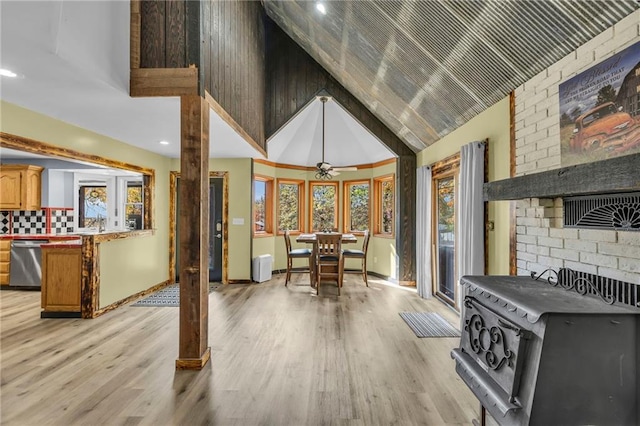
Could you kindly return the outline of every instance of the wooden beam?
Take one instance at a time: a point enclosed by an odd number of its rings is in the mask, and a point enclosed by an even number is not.
[[[131,0],[130,3],[130,69],[136,69],[140,67],[140,52],[141,30],[140,0]]]
[[[581,164],[503,180],[484,183],[484,201],[505,200],[514,200],[528,198],[553,198],[565,196],[572,196],[635,191],[640,189],[640,153],[594,162]]]
[[[200,369],[208,362],[210,355],[208,344],[208,269],[209,235],[209,104],[199,96],[181,96],[181,173],[180,186],[181,202],[178,207],[180,234],[179,248],[180,252],[180,322],[179,357],[176,361],[176,369]]]
[[[509,275],[517,275],[517,240],[516,223],[517,219],[516,210],[516,201],[510,201],[510,220],[509,237],[510,241],[509,256]],[[513,90],[509,95],[510,121],[510,177],[513,178],[516,174],[516,143],[515,120],[515,93]]]
[[[195,67],[188,68],[135,68],[131,69],[130,82],[130,96],[135,97],[175,96],[198,95],[198,69]]]
[[[396,223],[396,250],[399,258],[398,269],[398,278],[400,285],[415,286],[416,256],[415,242],[416,240],[415,230],[416,224],[416,191],[417,179],[416,175],[417,161],[416,155],[402,155],[398,157],[396,169],[397,170],[396,195],[398,198],[396,205],[398,209]]]

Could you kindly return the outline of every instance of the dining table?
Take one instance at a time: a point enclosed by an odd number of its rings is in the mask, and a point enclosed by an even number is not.
[[[311,244],[313,245],[309,268],[310,272],[310,279],[311,287],[314,288],[316,287],[316,252],[317,233],[300,233],[296,238],[296,242],[301,243]],[[358,241],[355,235],[351,233],[343,233],[341,240],[342,244],[355,243]]]

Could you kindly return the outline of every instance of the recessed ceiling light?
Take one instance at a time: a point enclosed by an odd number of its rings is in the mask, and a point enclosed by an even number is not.
[[[167,142],[169,141],[163,140],[159,142],[161,145],[168,145],[171,143]]]
[[[0,76],[11,77],[17,77],[17,74],[11,71],[6,69],[0,68]]]
[[[326,15],[326,9],[323,3],[317,3],[316,7],[318,11],[324,15],[325,13]]]

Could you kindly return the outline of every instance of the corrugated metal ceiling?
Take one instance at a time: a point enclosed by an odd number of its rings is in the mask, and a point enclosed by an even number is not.
[[[523,83],[640,7],[640,3],[633,0],[543,0],[535,1],[513,0],[478,1],[464,0],[398,1],[324,1],[326,14],[321,14],[316,8],[317,1],[263,0],[268,15],[407,144],[415,151],[422,150],[504,97],[511,91]]]

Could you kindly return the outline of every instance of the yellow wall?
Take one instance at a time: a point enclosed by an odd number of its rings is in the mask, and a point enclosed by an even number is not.
[[[475,141],[489,140],[489,154],[488,177],[489,181],[505,179],[510,177],[510,120],[509,101],[507,97],[475,117],[464,125],[443,138],[428,148],[418,153],[417,160],[418,166],[429,165],[459,152],[462,145]],[[496,228],[489,233],[488,249],[489,275],[509,274],[509,254],[510,202],[506,201],[489,202],[488,220],[494,222]]]
[[[251,191],[252,180],[251,167],[251,158],[239,158],[237,159],[210,159],[209,166],[210,171],[228,172],[228,194],[229,198],[228,227],[228,281],[245,281],[250,279],[251,257],[251,208],[252,204]],[[171,171],[180,171],[180,159],[171,159]],[[244,220],[244,225],[233,225],[233,218]]]
[[[3,101],[0,104],[0,131],[17,135],[61,147],[118,161],[129,162],[135,158],[135,165],[155,169],[155,197],[154,210],[156,231],[154,236],[130,238],[116,242],[109,242],[101,244],[100,267],[102,276],[100,290],[100,308],[104,306],[168,280],[168,192],[170,160],[165,157],[140,149],[113,139],[54,119]],[[123,259],[123,253],[136,253],[135,262]]]
[[[397,278],[396,269],[395,239],[372,237],[369,244],[368,261],[368,270],[387,277]],[[305,212],[304,216],[305,232],[308,232],[309,226],[308,202],[309,198],[309,181],[315,181],[314,172],[284,168],[278,168],[258,163],[254,163],[254,173],[271,177],[305,180]],[[286,253],[284,241],[282,236],[270,236],[253,238],[253,257],[269,253],[273,258],[272,270],[286,270]],[[342,182],[349,180],[371,179],[375,177],[395,173],[396,165],[395,163],[375,168],[362,169],[352,172],[343,172],[333,180],[339,182],[339,212],[343,212],[343,204],[344,200]],[[360,261],[349,259],[345,264],[345,268],[360,268]],[[362,237],[358,237],[358,242],[352,245],[355,248],[362,248]],[[305,261],[295,259],[294,266],[305,266]],[[294,237],[292,244],[294,248],[303,247],[305,245],[296,243]],[[343,229],[343,217],[339,216],[339,229]],[[274,203],[274,219],[276,214],[276,203]]]

